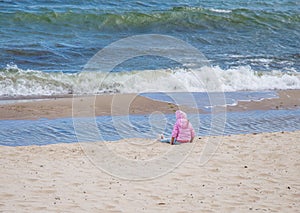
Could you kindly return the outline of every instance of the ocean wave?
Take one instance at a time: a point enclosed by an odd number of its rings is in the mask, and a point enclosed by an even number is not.
[[[207,92],[207,84],[217,85],[209,91],[222,91],[226,92],[235,91],[252,91],[263,90],[286,89],[300,89],[300,74],[296,72],[283,72],[279,71],[265,72],[259,72],[252,69],[248,66],[243,66],[224,70],[217,66],[213,67],[204,67],[200,70],[170,69],[117,72],[84,72],[74,73],[52,72],[44,72],[32,70],[22,70],[15,65],[11,65],[0,71],[0,96],[5,97],[30,96],[44,96],[74,94],[78,95],[91,94],[116,93],[134,93],[157,92]]]
[[[38,11],[32,12],[34,11],[18,11],[14,13],[0,13],[0,19],[1,19],[8,23],[25,24],[32,24],[36,23],[41,24],[51,25],[51,24],[63,26],[78,26],[86,28],[106,29],[115,30],[126,29],[129,27],[146,27],[153,26],[163,28],[167,28],[171,26],[195,28],[220,28],[244,26],[271,27],[271,28],[299,26],[300,17],[299,13],[291,12],[253,10],[244,8],[229,10],[209,8],[193,7],[174,7],[170,9],[162,11],[140,12],[106,13],[98,10],[76,11],[69,10],[69,11],[58,12],[49,10]]]

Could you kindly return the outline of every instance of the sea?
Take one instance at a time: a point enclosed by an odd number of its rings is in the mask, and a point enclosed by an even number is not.
[[[267,98],[277,98],[275,90],[300,89],[300,2],[289,0],[242,0],[238,1],[232,0],[167,0],[163,1],[153,0],[148,1],[118,0],[105,1],[101,0],[51,0],[24,0],[20,1],[0,0],[0,104],[33,99],[60,97],[67,95],[94,95],[122,93],[136,93],[152,99],[169,102],[190,103],[187,93],[192,95],[197,107],[206,110],[214,106],[208,93],[222,93],[224,98],[221,105],[235,105],[239,100],[258,101]],[[0,144],[13,146],[22,145],[40,145],[64,142],[76,142],[77,138],[72,125],[72,118],[61,118],[52,120],[44,119],[33,121],[0,121]],[[300,109],[293,110],[279,110],[227,113],[225,127],[216,135],[275,131],[300,130]],[[149,115],[131,115],[129,120],[137,121],[125,124],[123,129],[115,129],[112,122],[116,118],[108,117],[96,117],[98,126],[103,124],[101,140],[115,140],[131,137],[153,137],[159,131],[171,132],[174,115],[165,115],[166,123],[165,127],[159,127],[157,131],[149,130]],[[193,51],[198,51],[205,61],[201,67],[183,63],[173,55],[186,56],[195,55]],[[106,55],[96,67],[88,69],[91,62],[102,51],[119,45],[123,48],[112,49],[111,55]],[[199,135],[210,135],[207,131],[211,118],[199,114],[202,123],[197,130]],[[128,131],[125,126],[134,126],[135,132]],[[188,58],[191,64],[200,58]],[[119,43],[130,40],[130,46]],[[183,52],[180,44],[187,45]],[[207,87],[207,84],[215,86],[217,80],[217,87]],[[149,46],[151,51],[142,51]]]

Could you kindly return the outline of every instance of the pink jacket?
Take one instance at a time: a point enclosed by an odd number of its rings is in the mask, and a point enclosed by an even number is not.
[[[195,137],[195,132],[192,125],[187,119],[187,115],[183,111],[177,110],[175,114],[176,114],[176,122],[174,125],[172,133],[172,137],[173,137],[179,142],[190,142],[191,138]]]

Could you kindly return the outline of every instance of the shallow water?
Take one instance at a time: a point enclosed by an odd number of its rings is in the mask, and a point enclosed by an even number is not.
[[[222,93],[214,92],[216,93],[209,92],[211,93],[206,93],[202,92],[202,93],[197,92],[185,93],[144,93],[140,94],[140,95],[154,100],[171,103],[182,106],[187,106],[208,111],[214,106],[232,106],[236,105],[240,101],[260,101],[264,99],[269,99],[278,98],[277,91],[241,91],[239,92],[226,92]]]
[[[0,121],[0,144],[8,146],[37,145],[42,145],[58,143],[70,143],[77,142],[79,138],[89,141],[102,140],[112,141],[124,138],[156,138],[158,134],[163,133],[167,135],[171,133],[173,124],[175,119],[173,114],[153,114],[149,116],[147,115],[113,116],[102,116],[96,118],[97,128],[99,132],[93,132],[91,126],[90,119],[84,118],[76,119],[76,125],[85,130],[84,135],[78,136],[83,132],[78,131],[76,136],[74,129],[73,118],[63,118],[50,120],[48,119],[42,119],[34,121],[30,120],[18,120]],[[280,110],[258,111],[236,112],[230,112],[226,113],[226,121],[224,130],[222,127],[223,123],[219,123],[220,128],[214,128],[218,131],[212,131],[211,122],[212,118],[210,114],[202,114],[197,117],[197,115],[191,114],[188,115],[191,122],[194,126],[199,136],[212,135],[256,133],[262,132],[289,131],[300,130],[300,108],[293,110]],[[200,117],[200,123],[194,123]]]

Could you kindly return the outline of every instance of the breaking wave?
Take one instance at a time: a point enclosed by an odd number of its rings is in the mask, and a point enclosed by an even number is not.
[[[0,71],[0,96],[5,97],[32,96],[48,96],[74,94],[78,95],[91,94],[116,93],[132,93],[155,92],[207,92],[207,84],[211,84],[216,86],[210,91],[222,91],[226,92],[239,91],[253,91],[283,89],[300,89],[300,74],[296,72],[267,71],[263,72],[255,71],[249,66],[241,66],[224,70],[217,66],[213,67],[204,67],[199,70],[171,69],[149,70],[138,71],[114,72],[107,73],[103,72],[84,72],[74,73],[52,72],[46,72],[31,70],[23,70],[14,65],[10,65]]]

